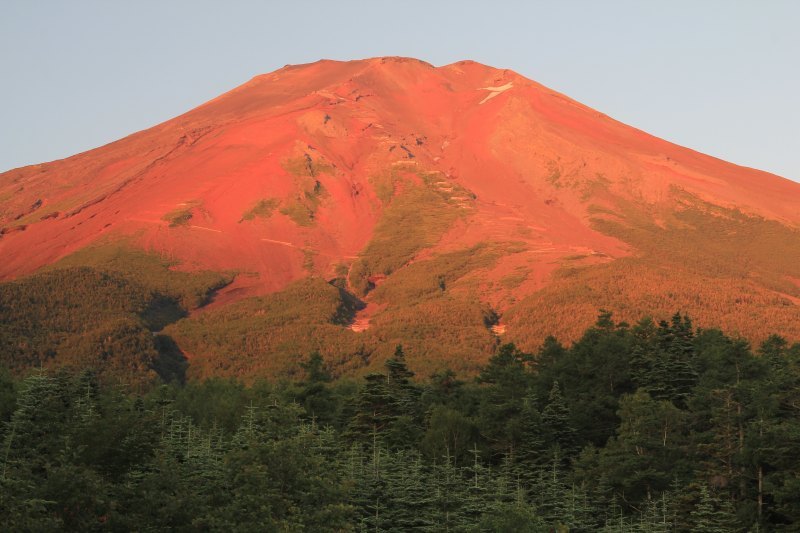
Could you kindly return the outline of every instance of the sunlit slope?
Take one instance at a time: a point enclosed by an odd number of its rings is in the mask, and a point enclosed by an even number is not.
[[[61,161],[17,169],[0,175],[0,277],[12,280],[91,246],[108,246],[121,241],[168,258],[179,270],[236,273],[235,281],[218,292],[209,309],[184,320],[212,321],[238,302],[279,292],[307,278],[331,282],[358,302],[348,319],[329,323],[345,330],[343,341],[320,347],[343,362],[355,351],[406,340],[433,365],[484,361],[499,336],[532,348],[553,330],[568,340],[592,322],[599,306],[609,308],[623,318],[685,310],[706,326],[721,326],[759,339],[775,329],[800,338],[800,238],[800,185],[773,175],[733,165],[667,142],[620,123],[517,74],[468,61],[440,67],[404,57],[345,62],[322,61],[267,73],[181,116],[108,145]],[[227,351],[192,340],[198,330],[188,322],[174,331],[197,357],[228,358]],[[273,358],[277,344],[265,343],[266,349],[247,352],[250,358]],[[305,341],[287,348],[286,353],[310,348]],[[256,308],[245,301],[237,320]]]

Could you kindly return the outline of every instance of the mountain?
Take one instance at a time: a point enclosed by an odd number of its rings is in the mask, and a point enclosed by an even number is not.
[[[177,118],[102,147],[63,160],[11,170],[0,177],[0,279],[25,281],[31,273],[81,266],[118,274],[182,303],[184,313],[153,323],[189,361],[190,375],[288,372],[299,354],[317,348],[341,373],[372,365],[403,342],[413,367],[427,371],[449,366],[468,371],[485,362],[501,337],[535,351],[549,332],[566,342],[579,335],[604,307],[620,319],[688,313],[702,328],[719,327],[758,340],[775,331],[800,340],[800,184],[760,171],[737,166],[664,141],[617,121],[515,73],[468,61],[437,67],[415,59],[389,57],[347,62],[327,61],[283,68],[250,81]],[[160,259],[164,271],[142,259],[140,250]]]

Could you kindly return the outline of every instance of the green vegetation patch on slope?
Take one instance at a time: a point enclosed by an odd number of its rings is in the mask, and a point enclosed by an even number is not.
[[[262,297],[247,299],[223,308],[209,311],[180,321],[164,330],[174,337],[187,352],[191,353],[190,375],[194,378],[223,375],[253,378],[257,376],[274,375],[289,371],[295,367],[297,357],[316,349],[338,364],[346,364],[344,360],[357,351],[359,342],[357,335],[343,326],[351,321],[358,303],[343,291],[317,278],[309,278],[293,283],[283,291]]]
[[[286,159],[282,163],[283,169],[293,177],[298,192],[295,197],[286,199],[283,203],[280,212],[288,217],[299,226],[308,227],[314,225],[317,210],[328,194],[322,183],[318,178],[322,174],[335,174],[335,167],[323,157],[317,153],[313,158],[308,152],[303,155]]]
[[[702,276],[674,265],[656,267],[641,258],[620,258],[609,264],[567,269],[562,269],[546,287],[522,300],[504,313],[503,321],[508,325],[508,338],[527,348],[538,347],[548,334],[555,334],[561,338],[572,340],[592,321],[599,307],[614,308],[621,319],[628,320],[647,314],[667,314],[674,308],[691,313],[704,324],[721,327],[762,340],[776,329],[784,330],[791,338],[800,339],[800,308],[789,299],[763,287],[750,280],[724,277]]]
[[[117,274],[98,271],[84,266],[47,271],[16,281],[0,284],[0,362],[18,372],[40,365],[95,370],[102,379],[123,381],[134,384],[145,384],[153,381],[158,358],[150,328],[152,306],[164,304],[146,288]]]
[[[266,199],[262,198],[255,203],[252,207],[243,213],[240,221],[250,221],[256,218],[269,218],[281,202],[275,198],[268,198]]]
[[[707,203],[679,189],[674,189],[672,194],[679,206],[678,210],[667,214],[662,225],[654,224],[647,207],[631,203],[620,203],[617,218],[597,217],[592,222],[596,229],[632,244],[640,253],[640,257],[654,265],[677,264],[688,271],[705,276],[749,279],[769,289],[800,297],[800,288],[787,278],[800,278],[800,231],[761,217],[748,215],[736,209],[724,208]]]
[[[309,227],[313,225],[315,213],[314,210],[304,203],[302,199],[294,199],[287,202],[285,206],[281,208],[280,212],[290,218],[297,226]]]
[[[412,172],[416,170],[416,165],[408,164],[403,165],[396,165],[371,176],[369,181],[378,199],[385,205],[391,202],[398,186],[404,180],[402,172],[405,171]]]
[[[176,227],[188,225],[193,216],[193,210],[201,204],[197,201],[189,201],[170,211],[163,215],[162,219],[168,222],[170,227]]]
[[[314,224],[317,210],[323,201],[328,195],[326,189],[318,179],[306,177],[296,178],[296,184],[300,192],[296,197],[286,200],[285,204],[280,210],[281,213],[286,215],[298,225],[303,226],[310,226]]]
[[[124,243],[109,243],[82,249],[64,258],[47,269],[51,270],[82,266],[91,267],[100,271],[116,273],[152,291],[174,299],[187,311],[205,304],[213,292],[223,287],[232,281],[234,276],[231,272],[223,274],[210,271],[186,272],[178,271],[171,269],[178,264],[154,253],[135,248]]]
[[[453,195],[453,187],[437,187],[435,180],[439,173],[418,173],[419,181],[408,179],[404,181],[401,190],[394,195],[390,203],[385,207],[381,217],[375,227],[373,236],[351,268],[348,281],[358,295],[363,295],[373,288],[370,278],[377,276],[387,276],[407,263],[421,250],[434,245],[456,220],[465,213],[464,199],[472,198],[469,194]]]
[[[592,321],[596,309],[606,306],[617,310],[618,316],[625,320],[652,313],[668,314],[671,310],[680,309],[693,315],[704,324],[736,332],[760,341],[778,329],[795,339],[800,339],[800,288],[791,280],[800,278],[800,232],[776,222],[705,203],[681,191],[673,191],[680,210],[662,213],[663,223],[657,225],[652,219],[652,208],[634,203],[620,203],[615,211],[595,210],[594,225],[596,229],[630,243],[638,251],[637,256],[619,259],[604,265],[587,266],[565,264],[544,289],[524,299],[504,314],[510,337],[526,348],[533,349],[550,333],[572,340]]]
[[[398,342],[408,346],[410,364],[424,376],[447,367],[471,373],[490,356],[497,341],[488,328],[496,319],[494,312],[476,297],[469,281],[475,273],[491,268],[506,251],[502,245],[481,243],[473,247],[437,255],[428,259],[416,261],[396,271],[382,282],[371,295],[372,301],[389,305],[372,319],[368,335],[376,340],[376,362],[392,355],[388,349]]]
[[[86,248],[28,277],[0,285],[0,361],[20,372],[29,367],[41,365],[97,370],[103,380],[119,380],[141,384],[152,382],[156,372],[166,379],[182,379],[183,358],[170,339],[152,333],[185,316],[192,309],[205,303],[214,291],[231,281],[232,276],[208,272],[189,273],[170,270],[171,264],[157,255],[132,248],[122,242]]]
[[[378,302],[391,302],[395,304],[412,304],[424,298],[439,296],[454,285],[460,279],[477,270],[487,269],[494,265],[502,253],[498,246],[482,243],[469,248],[437,255],[431,258],[414,262],[398,270],[377,287],[370,298]]]
[[[489,359],[496,346],[497,340],[487,327],[494,319],[494,313],[478,300],[446,295],[425,299],[414,305],[391,307],[376,316],[369,331],[375,338],[380,339],[378,360],[391,355],[387,349],[402,343],[408,354],[410,364],[419,375],[427,376],[433,372],[447,368],[472,374]]]
[[[527,280],[531,270],[525,266],[515,268],[514,272],[505,276],[499,280],[500,286],[508,290],[515,289]]]
[[[335,166],[320,155],[313,157],[309,153],[305,153],[301,156],[288,158],[282,162],[282,166],[285,171],[291,175],[297,177],[308,177],[315,178],[321,174],[333,174],[335,171]]]

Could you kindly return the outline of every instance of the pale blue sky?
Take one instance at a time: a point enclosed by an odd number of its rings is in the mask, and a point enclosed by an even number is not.
[[[629,124],[666,139],[727,160],[800,180],[800,0],[690,0],[434,1],[396,0],[276,1],[132,0],[128,2],[96,0],[1,0],[0,5],[0,170],[65,157],[103,144],[171,118],[257,75],[283,66],[326,58],[351,59],[385,55],[415,56],[439,66],[465,58],[516,71]]]

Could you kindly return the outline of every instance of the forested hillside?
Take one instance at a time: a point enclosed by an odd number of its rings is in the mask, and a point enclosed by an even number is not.
[[[255,381],[251,385],[220,378],[178,384],[125,387],[70,368],[31,371],[22,379],[0,374],[0,527],[7,531],[163,531],[796,531],[800,522],[800,348],[775,335],[754,349],[745,341],[713,329],[696,331],[688,317],[677,314],[663,323],[644,319],[633,325],[617,322],[603,311],[595,324],[568,348],[550,337],[535,354],[526,353],[509,344],[500,346],[475,379],[446,370],[419,377],[409,370],[403,346],[397,346],[380,370],[358,379],[331,379],[329,362],[316,353],[307,354],[291,381]]]

